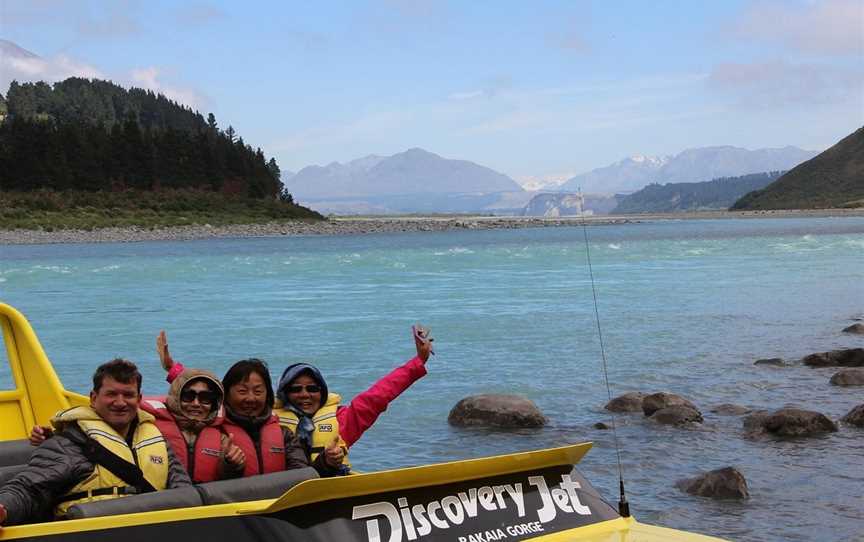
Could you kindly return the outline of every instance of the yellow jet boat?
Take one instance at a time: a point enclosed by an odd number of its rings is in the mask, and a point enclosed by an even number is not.
[[[591,447],[591,442],[548,449],[322,479],[311,468],[207,484],[72,506],[69,512],[70,519],[5,527],[0,530],[0,540],[163,542],[205,540],[209,542],[296,541],[393,542],[416,541],[479,542],[531,540],[549,542],[707,542],[721,539],[638,523],[633,517],[622,517],[574,467]],[[13,307],[0,303],[0,323],[14,389],[0,391],[0,486],[22,469],[31,450],[26,438],[32,425],[45,424],[59,410],[90,401],[86,396],[65,390],[26,318]]]

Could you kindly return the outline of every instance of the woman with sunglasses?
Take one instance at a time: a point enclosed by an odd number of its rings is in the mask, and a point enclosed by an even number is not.
[[[233,441],[233,436],[222,427],[224,422],[221,412],[224,395],[222,385],[211,372],[192,368],[185,368],[172,380],[164,402],[151,399],[142,401],[141,408],[155,416],[157,426],[171,446],[175,454],[187,470],[193,482],[205,482],[234,477],[243,471],[245,464],[245,456],[242,451]],[[173,362],[168,351],[164,331],[157,337],[157,349],[164,368],[171,370]]]
[[[268,367],[263,361],[253,358],[238,361],[229,368],[222,380],[220,388],[225,390],[224,397],[223,415],[220,419],[220,431],[230,436],[231,457],[238,460],[222,472],[224,478],[244,477],[312,466],[323,476],[337,475],[342,461],[333,454],[323,455],[315,461],[311,461],[296,436],[279,425],[279,418],[273,414],[274,394]],[[164,368],[168,369],[167,380],[173,385],[188,371],[182,364],[174,361],[169,354],[163,331],[160,352]]]
[[[263,361],[253,358],[239,361],[228,370],[222,381],[226,391],[224,428],[234,434],[236,444],[242,451],[246,459],[243,476],[247,476],[311,466],[323,477],[340,474],[343,453],[332,442],[327,453],[311,458],[294,433],[279,424],[279,419],[273,412],[274,396],[269,370]]]
[[[346,406],[340,404],[341,398],[338,394],[329,392],[326,382],[318,369],[308,363],[297,363],[286,368],[280,379],[277,391],[278,402],[276,412],[280,423],[296,434],[312,460],[322,455],[327,456],[341,454],[342,463],[341,474],[348,474],[351,468],[347,458],[348,450],[377,419],[390,403],[417,380],[426,374],[425,365],[432,351],[432,340],[427,329],[419,325],[412,327],[417,355],[406,363],[392,371],[367,390],[358,395]]]

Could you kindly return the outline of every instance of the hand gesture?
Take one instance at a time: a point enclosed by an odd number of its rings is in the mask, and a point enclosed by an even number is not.
[[[221,452],[226,463],[236,467],[239,469],[245,467],[245,456],[241,448],[240,448],[233,442],[234,438],[234,434],[229,434],[222,446]]]
[[[340,439],[337,434],[325,450],[325,463],[330,467],[335,469],[341,466],[345,456],[345,452],[342,446],[340,446]]]
[[[35,425],[32,430],[29,439],[31,446],[40,446],[44,441],[53,436],[53,431],[52,427]]]
[[[157,336],[156,343],[156,349],[160,359],[161,364],[166,371],[170,371],[174,364],[174,361],[169,352],[166,334],[163,329]]]
[[[0,532],[2,532],[2,525],[5,521],[7,516],[7,512],[4,506],[5,505],[0,504]]]
[[[417,355],[425,365],[430,355],[434,355],[434,352],[432,348],[432,341],[435,341],[430,335],[430,329],[416,323],[412,328],[417,354]]]

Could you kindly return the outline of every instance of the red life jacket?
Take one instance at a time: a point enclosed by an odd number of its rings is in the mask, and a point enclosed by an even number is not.
[[[188,472],[192,481],[197,483],[214,481],[219,479],[221,456],[221,446],[223,417],[219,414],[212,424],[202,429],[199,433],[190,457],[190,448],[179,427],[173,415],[161,401],[153,399],[146,399],[140,403],[140,408],[156,417],[155,424],[168,442],[177,458]]]
[[[284,471],[286,467],[286,461],[283,432],[277,415],[273,414],[260,429],[260,442],[256,445],[246,431],[226,418],[222,423],[222,432],[233,436],[233,441],[244,453],[246,459],[243,477],[249,476]]]

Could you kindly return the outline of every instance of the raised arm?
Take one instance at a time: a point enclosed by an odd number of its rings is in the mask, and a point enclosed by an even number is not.
[[[171,356],[169,351],[166,333],[163,329],[157,336],[156,343],[156,348],[161,364],[167,373],[166,379],[170,384],[185,368],[182,363],[176,362]]]
[[[427,374],[425,365],[432,351],[432,339],[428,334],[428,330],[416,325],[413,329],[417,355],[406,363],[395,369],[379,380],[368,389],[355,397],[348,406],[340,409],[337,413],[340,435],[348,447],[352,446],[388,407],[389,403],[395,399],[416,381]]]

